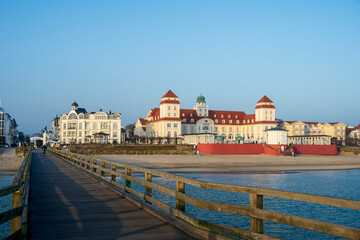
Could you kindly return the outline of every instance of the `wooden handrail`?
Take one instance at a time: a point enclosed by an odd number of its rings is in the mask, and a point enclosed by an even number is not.
[[[10,185],[0,189],[0,197],[12,194],[12,209],[5,211],[0,213],[0,224],[11,220],[11,234],[4,239],[21,239],[26,237],[27,223],[27,210],[28,206],[29,184],[30,177],[31,159],[31,150],[29,150],[17,172]]]
[[[263,220],[265,220],[306,229],[341,237],[352,239],[360,239],[360,229],[289,215],[262,209],[263,203],[263,196],[268,196],[299,201],[339,207],[357,210],[360,210],[360,201],[293,192],[269,189],[237,186],[213,183],[209,183],[167,173],[123,164],[79,154],[68,153],[54,149],[50,149],[51,152],[63,158],[75,166],[123,190],[129,194],[134,195],[176,216],[201,229],[222,234],[249,239],[265,239],[272,238],[263,234]],[[197,219],[185,211],[185,202],[193,206],[198,208],[250,217],[250,231],[217,224]],[[249,194],[250,207],[201,200],[186,194],[185,191],[186,184],[200,188],[245,193]],[[152,197],[152,190],[156,190],[176,198],[176,209]],[[152,182],[153,175],[162,177],[176,181],[176,190]],[[143,193],[131,188],[131,182],[145,186],[145,192]],[[145,172],[145,180],[136,177],[131,175],[132,171]],[[116,176],[125,179],[125,185],[116,182]],[[118,169],[122,169],[124,173],[119,172]],[[110,179],[105,176],[110,175]]]

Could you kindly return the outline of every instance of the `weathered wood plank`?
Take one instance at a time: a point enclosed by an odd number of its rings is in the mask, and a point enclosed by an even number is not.
[[[35,151],[33,162],[29,202],[28,239],[131,239],[193,239],[188,235],[175,227],[160,220],[148,213],[138,208],[127,200],[102,186],[92,179],[87,177],[67,164],[53,156],[49,155],[42,155]],[[80,167],[83,159],[80,158]]]

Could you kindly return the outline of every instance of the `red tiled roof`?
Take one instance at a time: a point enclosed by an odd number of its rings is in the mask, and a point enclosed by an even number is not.
[[[275,106],[273,105],[258,105],[254,108],[256,109],[263,108],[275,108]]]
[[[252,124],[256,123],[255,120],[255,114],[246,115],[244,112],[240,111],[227,111],[211,110],[209,111],[209,115],[208,117],[202,116],[198,116],[196,110],[194,109],[181,109],[180,112],[180,118],[185,119],[187,121],[182,123],[190,124],[194,124],[201,119],[205,118],[209,118],[213,120],[215,124],[226,125],[237,125]],[[243,120],[250,120],[249,124],[247,121],[244,124]],[[194,122],[191,122],[191,119],[194,119]],[[216,124],[215,120],[219,120]],[[192,114],[192,116],[189,115]],[[254,120],[254,122],[251,121]]]
[[[148,120],[141,118],[139,118],[140,122],[142,125],[147,125],[145,124],[149,121]]]
[[[159,103],[161,104],[168,103],[175,104],[179,104],[181,103],[177,100],[163,100]]]
[[[174,98],[179,98],[170,90],[161,98],[169,97]]]
[[[257,103],[267,102],[272,103],[273,103],[273,101],[269,99],[265,94]]]

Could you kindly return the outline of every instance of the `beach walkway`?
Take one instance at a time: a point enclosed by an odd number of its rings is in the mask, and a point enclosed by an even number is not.
[[[132,204],[127,200],[106,188],[94,180],[81,173],[53,155],[48,154],[44,155],[39,151],[34,151],[32,156],[31,183],[29,201],[28,224],[28,239],[133,239],[193,239],[188,235],[175,227],[162,221]]]

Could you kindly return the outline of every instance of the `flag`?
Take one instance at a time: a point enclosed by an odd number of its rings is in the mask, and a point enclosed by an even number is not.
[[[45,125],[43,129],[42,128],[41,133],[47,132],[47,125]]]

